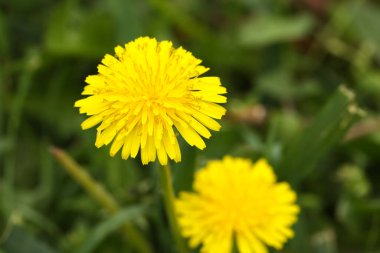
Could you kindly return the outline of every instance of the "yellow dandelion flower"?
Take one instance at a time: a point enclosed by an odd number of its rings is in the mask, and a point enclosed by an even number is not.
[[[183,236],[188,237],[190,246],[194,248],[203,243],[201,253],[231,253],[234,237],[240,253],[264,253],[269,252],[265,244],[281,250],[283,244],[295,234],[290,227],[296,222],[299,208],[295,203],[297,195],[291,189],[288,183],[276,183],[276,176],[270,166],[263,158],[252,165],[251,160],[226,156],[223,160],[211,161],[202,169],[196,173],[193,186],[195,193],[181,192],[175,204],[178,221]]]
[[[98,74],[86,77],[86,85],[82,94],[89,96],[76,102],[75,106],[80,108],[80,113],[86,113],[89,117],[81,125],[84,130],[100,124],[97,128],[97,136],[95,145],[99,147],[112,143],[109,154],[113,156],[121,149],[122,159],[135,158],[140,150],[142,163],[146,164],[156,160],[156,156],[162,165],[166,165],[169,158],[177,162],[181,160],[181,154],[176,134],[177,130],[187,143],[200,149],[205,149],[205,143],[202,137],[207,138],[211,136],[209,129],[216,131],[220,130],[220,124],[214,119],[220,119],[225,113],[225,109],[216,103],[226,103],[226,97],[221,94],[226,94],[226,89],[222,87],[219,77],[198,77],[209,69],[200,65],[201,61],[182,48],[174,48],[170,41],[157,42],[155,38],[141,37],[122,46],[115,47],[115,56],[106,55],[98,66]]]

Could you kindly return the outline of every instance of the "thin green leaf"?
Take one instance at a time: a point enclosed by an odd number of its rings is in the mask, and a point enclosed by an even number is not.
[[[313,121],[296,139],[291,141],[286,149],[280,164],[278,173],[280,178],[291,182],[296,183],[311,173],[315,166],[321,158],[335,146],[342,141],[347,131],[358,118],[359,111],[354,102],[354,95],[351,91],[344,87],[340,87],[332,96]]]
[[[242,45],[249,46],[265,46],[274,43],[278,42],[291,41],[301,38],[306,35],[310,32],[314,25],[314,21],[312,17],[308,15],[300,15],[298,16],[289,17],[269,16],[261,16],[253,19],[244,23],[240,29],[238,39]]]
[[[24,252],[33,253],[55,253],[56,251],[52,249],[42,242],[37,239],[31,234],[27,232],[27,231],[20,227],[13,227],[11,232],[9,236],[5,240],[2,244],[2,248],[7,252],[12,253],[26,253]]]
[[[77,252],[82,253],[88,253],[93,252],[96,247],[109,235],[119,229],[125,224],[134,220],[142,215],[144,211],[143,207],[139,206],[133,206],[122,210],[117,213],[95,227],[92,233],[88,237],[88,239]]]

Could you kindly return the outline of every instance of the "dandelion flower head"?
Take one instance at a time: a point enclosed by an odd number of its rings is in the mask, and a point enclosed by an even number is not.
[[[225,103],[227,98],[221,94],[226,94],[226,89],[222,87],[219,77],[199,77],[209,69],[200,65],[201,61],[182,48],[174,48],[170,41],[157,42],[155,38],[141,37],[122,46],[115,47],[115,56],[106,55],[98,66],[98,74],[86,77],[86,85],[82,94],[89,96],[76,102],[75,106],[80,108],[80,113],[84,113],[89,116],[81,125],[84,130],[98,125],[95,145],[99,147],[112,143],[109,154],[113,156],[121,149],[122,159],[135,158],[140,150],[142,163],[145,164],[155,161],[157,156],[161,164],[166,165],[169,158],[177,162],[181,160],[181,154],[176,133],[180,134],[187,143],[200,149],[204,149],[206,145],[202,137],[207,138],[211,136],[210,130],[219,131],[220,125],[215,119],[220,119],[225,113],[225,109],[216,103]]]
[[[291,189],[288,183],[277,183],[275,174],[269,164],[263,158],[253,164],[250,160],[226,156],[223,160],[210,161],[205,167],[196,173],[193,186],[195,193],[181,192],[175,204],[178,221],[183,236],[189,238],[189,245],[194,248],[202,244],[202,253],[231,253],[234,239],[240,253],[268,253],[267,245],[277,249],[281,249],[286,241],[295,235],[291,227],[296,221],[300,209],[296,204],[296,194]]]

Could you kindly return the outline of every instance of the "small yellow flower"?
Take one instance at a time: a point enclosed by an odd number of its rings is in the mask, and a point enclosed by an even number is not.
[[[75,106],[80,108],[80,113],[86,113],[89,117],[81,125],[85,130],[101,123],[97,128],[97,136],[95,146],[100,147],[113,142],[110,149],[110,155],[113,156],[122,148],[122,159],[135,158],[140,150],[142,163],[146,164],[156,160],[156,156],[162,165],[167,164],[168,157],[177,162],[181,160],[181,154],[174,127],[189,144],[200,149],[205,149],[205,143],[201,137],[208,138],[212,135],[208,129],[216,131],[220,130],[220,125],[215,119],[220,119],[225,113],[225,108],[215,103],[225,103],[227,98],[221,94],[226,94],[226,89],[221,86],[219,77],[198,77],[209,69],[200,65],[201,61],[182,48],[174,49],[171,42],[167,41],[157,42],[155,38],[141,37],[122,47],[118,45],[115,49],[116,57],[106,54],[98,68],[99,75],[91,75],[86,78],[87,85],[82,94],[89,96],[76,102]]]
[[[283,245],[294,233],[290,227],[296,222],[299,211],[299,207],[295,204],[296,198],[295,192],[291,190],[288,183],[276,183],[276,176],[270,166],[263,158],[252,165],[251,160],[226,156],[223,160],[210,161],[206,167],[197,172],[193,186],[195,193],[181,192],[175,204],[179,224],[183,237],[188,237],[190,246],[194,248],[203,243],[201,253],[231,253],[234,237],[240,253],[264,253],[268,252],[266,245],[272,246],[277,249],[281,249]]]

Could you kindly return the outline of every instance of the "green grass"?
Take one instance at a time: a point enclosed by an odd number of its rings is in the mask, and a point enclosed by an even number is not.
[[[159,189],[157,169],[154,165],[142,167],[138,159],[124,161],[117,155],[114,159],[108,156],[108,147],[97,149],[94,145],[96,129],[81,131],[80,124],[84,118],[72,105],[81,97],[85,76],[96,73],[96,67],[105,53],[113,53],[113,47],[143,35],[172,40],[176,46],[183,46],[211,68],[210,75],[220,76],[223,84],[228,90],[228,115],[223,118],[221,131],[213,134],[204,151],[194,150],[181,141],[182,163],[172,164],[175,191],[190,190],[194,172],[211,159],[220,158],[227,154],[255,159],[265,156],[274,167],[280,179],[289,181],[298,193],[302,214],[295,227],[296,235],[286,246],[283,252],[321,252],[325,253],[354,252],[374,253],[380,251],[380,116],[380,6],[377,1],[361,0],[264,1],[228,0],[223,1],[107,0],[86,1],[72,0],[37,0],[33,1],[14,0],[0,2],[0,253],[107,252],[135,252],[126,238],[126,224],[134,226],[157,252],[175,252]],[[118,207],[112,212],[89,194],[55,159],[49,150],[53,146],[65,150],[115,201]]]

